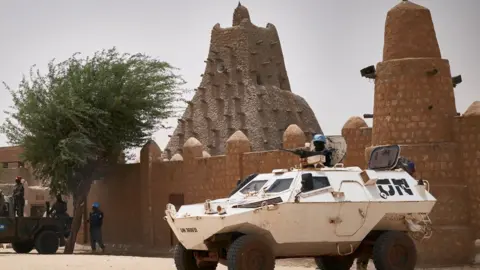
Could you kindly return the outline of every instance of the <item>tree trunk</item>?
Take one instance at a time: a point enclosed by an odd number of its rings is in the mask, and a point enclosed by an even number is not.
[[[80,228],[82,223],[82,219],[84,212],[84,206],[87,202],[87,198],[91,187],[92,180],[88,179],[83,179],[78,189],[77,190],[76,194],[73,194],[74,200],[74,206],[73,219],[71,227],[71,232],[69,237],[66,242],[64,252],[66,254],[73,254],[78,232]]]

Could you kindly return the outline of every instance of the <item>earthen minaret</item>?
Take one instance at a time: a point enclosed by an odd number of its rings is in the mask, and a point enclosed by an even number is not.
[[[451,73],[448,60],[442,59],[430,11],[423,7],[408,1],[403,1],[388,12],[385,27],[383,61],[377,64],[375,81],[374,112],[372,136],[372,146],[391,144],[401,144],[402,155],[415,161],[420,177],[431,182],[431,191],[438,200],[431,217],[436,229],[433,238],[418,246],[420,254],[420,263],[424,265],[465,263],[469,258],[468,251],[472,243],[470,238],[468,197],[465,182],[457,169],[460,165],[458,146],[454,139],[453,123],[457,114]]]
[[[306,134],[308,139],[312,133],[321,133],[322,131],[313,112],[305,100],[291,91],[278,33],[274,25],[269,23],[264,28],[252,24],[247,8],[239,4],[233,15],[232,27],[223,28],[217,23],[211,33],[211,43],[202,80],[192,100],[188,102],[188,107],[182,118],[178,120],[178,124],[165,150],[168,157],[182,151],[182,146],[189,137],[196,137],[208,152],[213,155],[225,154],[227,140],[236,130],[240,130],[249,138],[253,152],[281,148],[283,132],[291,124],[297,124]]]

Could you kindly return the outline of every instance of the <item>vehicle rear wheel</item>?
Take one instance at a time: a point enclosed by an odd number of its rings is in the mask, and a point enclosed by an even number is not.
[[[40,232],[36,237],[35,240],[35,248],[39,254],[52,254],[56,253],[59,247],[59,238],[56,232],[48,230]]]
[[[184,246],[179,243],[179,244],[176,245],[174,253],[174,262],[176,266],[177,270],[215,270],[217,267],[218,262],[204,262],[199,266],[197,265],[196,260],[194,256],[193,250],[187,250]]]
[[[347,270],[351,269],[352,266],[355,258],[352,256],[322,256],[314,258],[317,265],[318,269],[323,270]]]
[[[20,242],[16,242],[12,243],[12,248],[16,253],[23,254],[29,253],[33,250],[34,246],[34,242],[32,241],[22,241]]]
[[[275,258],[273,252],[267,244],[256,236],[245,235],[240,237],[233,242],[230,247],[227,254],[227,262],[229,270],[273,270],[275,267]]]
[[[417,259],[417,253],[415,244],[411,238],[404,232],[393,231],[389,231],[380,235],[376,241],[373,248],[373,259],[376,269],[383,270],[413,270],[415,267]]]

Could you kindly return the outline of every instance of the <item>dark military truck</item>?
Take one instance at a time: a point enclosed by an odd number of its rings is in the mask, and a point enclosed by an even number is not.
[[[53,254],[57,252],[58,248],[65,245],[65,239],[69,236],[72,220],[70,216],[59,217],[52,216],[49,210],[49,205],[47,202],[47,211],[45,217],[15,217],[11,200],[7,200],[6,205],[7,211],[0,218],[0,243],[11,243],[13,250],[17,253],[29,253],[34,249],[40,254]]]

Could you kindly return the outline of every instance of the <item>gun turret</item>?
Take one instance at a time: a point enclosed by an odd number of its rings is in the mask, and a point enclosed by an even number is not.
[[[300,157],[301,161],[301,168],[305,168],[317,164],[323,167],[325,162],[325,157],[321,152],[304,150],[305,149],[296,149],[292,150],[280,148],[282,149],[279,150],[292,153]]]
[[[303,159],[306,158],[313,156],[319,155],[319,153],[314,152],[302,149],[295,149],[293,150],[280,148],[279,150],[292,153],[298,156]]]

